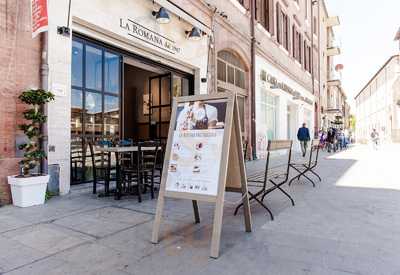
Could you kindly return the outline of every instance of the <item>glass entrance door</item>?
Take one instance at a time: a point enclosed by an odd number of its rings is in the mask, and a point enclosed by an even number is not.
[[[149,79],[149,83],[150,113],[149,120],[150,138],[167,142],[171,112],[172,98],[175,97],[192,95],[192,86],[190,78],[182,76],[172,73],[154,76]]]
[[[160,75],[152,77],[149,80],[150,114],[149,119],[150,139],[163,141],[167,139],[171,112],[171,79],[172,75],[170,73],[168,74]]]

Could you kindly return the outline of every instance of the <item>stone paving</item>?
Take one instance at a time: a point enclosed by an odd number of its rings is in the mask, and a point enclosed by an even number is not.
[[[156,246],[150,243],[156,200],[145,199],[140,205],[135,197],[126,197],[119,201],[108,198],[98,198],[90,193],[88,186],[75,186],[69,196],[53,198],[44,205],[24,209],[8,206],[0,208],[0,274],[221,274],[400,274],[400,183],[396,177],[398,173],[398,163],[396,159],[400,152],[400,146],[390,145],[375,151],[366,146],[358,146],[334,155],[322,154],[318,170],[324,180],[314,188],[303,180],[285,188],[295,198],[296,206],[291,206],[290,201],[279,192],[274,192],[265,199],[276,217],[272,222],[266,212],[257,204],[252,204],[253,233],[244,233],[243,215],[233,216],[234,202],[241,198],[237,194],[228,194],[225,205],[220,259],[209,258],[213,205],[200,203],[201,224],[193,224],[193,215],[190,201],[167,199],[160,243]],[[248,169],[259,169],[263,164],[259,162],[249,165]]]

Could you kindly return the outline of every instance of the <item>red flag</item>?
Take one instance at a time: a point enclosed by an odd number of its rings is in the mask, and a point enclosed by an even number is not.
[[[47,0],[31,0],[31,10],[32,34],[32,38],[36,37],[36,35],[40,33],[48,30],[48,17]]]

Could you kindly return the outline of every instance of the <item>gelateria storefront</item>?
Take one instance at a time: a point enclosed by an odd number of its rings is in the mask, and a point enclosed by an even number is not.
[[[97,140],[117,138],[134,141],[156,139],[165,143],[168,133],[171,111],[172,97],[206,93],[207,60],[208,56],[207,23],[197,18],[174,5],[169,1],[130,0],[110,1],[95,0],[87,1],[72,0],[71,18],[72,34],[69,39],[60,35],[56,37],[49,36],[49,51],[54,57],[58,53],[60,57],[65,57],[65,48],[70,46],[70,61],[67,54],[65,62],[71,65],[65,75],[70,76],[70,82],[54,76],[52,85],[60,89],[64,87],[65,91],[57,93],[59,98],[56,102],[64,109],[68,106],[70,116],[63,116],[50,109],[49,115],[57,118],[64,128],[56,130],[57,126],[49,126],[49,142],[56,145],[60,142],[59,131],[71,137],[70,148],[63,146],[55,146],[57,152],[49,152],[49,162],[57,162],[62,164],[63,160],[69,161],[61,168],[69,171],[65,173],[66,177],[60,176],[60,189],[69,189],[69,185],[91,180],[91,163],[84,160],[84,151],[88,142]],[[52,0],[49,6],[51,14],[61,13],[63,0],[56,6]],[[50,70],[50,74],[56,75],[60,72]],[[52,60],[49,55],[49,67],[52,68]]]
[[[314,123],[313,119],[314,115],[313,110],[314,103],[312,94],[297,83],[288,77],[282,72],[260,58],[262,61],[256,62],[256,129],[257,157],[262,158],[266,157],[266,153],[268,140],[287,139],[297,141],[297,129],[305,122],[313,136],[312,129],[314,129]],[[293,149],[299,152],[300,148],[298,142],[293,142]]]

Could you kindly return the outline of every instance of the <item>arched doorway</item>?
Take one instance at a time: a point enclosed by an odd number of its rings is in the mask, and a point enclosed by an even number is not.
[[[217,88],[218,92],[236,92],[238,96],[238,100],[240,119],[242,136],[246,139],[247,135],[247,124],[246,119],[248,110],[247,106],[248,90],[247,92],[248,82],[248,70],[245,65],[241,58],[236,54],[228,50],[220,50],[217,55]]]

